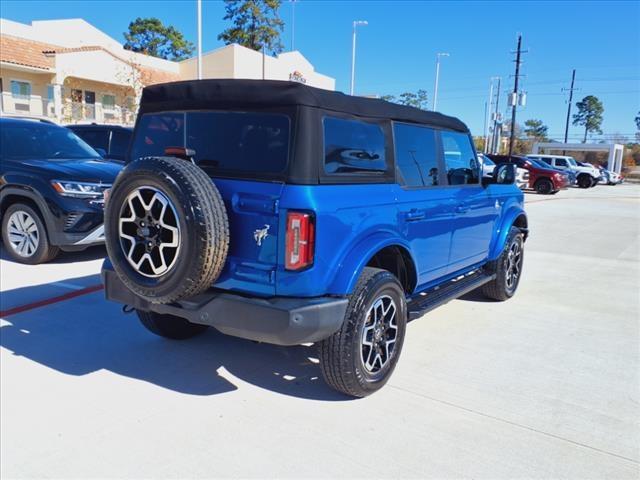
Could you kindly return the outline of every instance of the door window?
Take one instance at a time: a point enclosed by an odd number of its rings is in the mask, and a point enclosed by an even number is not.
[[[569,166],[567,160],[558,158],[559,159],[555,159],[556,163],[556,166],[562,168],[566,168]]]
[[[75,132],[77,135],[94,148],[101,148],[106,152],[108,151],[109,137],[109,130],[103,130],[83,129]]]
[[[434,129],[408,124],[394,124],[394,139],[395,145],[396,167],[399,181],[402,185],[418,187],[430,187],[439,185],[439,169],[435,133]]]
[[[126,154],[132,134],[132,132],[128,131],[114,130],[112,133],[111,145],[110,147],[109,156],[116,159],[123,160]]]
[[[469,135],[462,133],[450,131],[442,131],[441,135],[444,153],[447,180],[449,185],[454,185],[475,184],[479,183],[479,165]]]

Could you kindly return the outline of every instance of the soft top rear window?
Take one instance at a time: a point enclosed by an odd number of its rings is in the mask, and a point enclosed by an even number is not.
[[[162,156],[166,147],[185,147],[195,150],[195,162],[210,174],[255,176],[260,175],[273,176],[283,173],[287,165],[289,152],[290,124],[288,115],[276,113],[202,111],[189,112],[164,112],[144,114],[139,121],[131,148],[130,159],[135,159],[146,156]]]

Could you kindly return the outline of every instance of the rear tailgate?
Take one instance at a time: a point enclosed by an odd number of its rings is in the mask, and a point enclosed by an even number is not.
[[[250,181],[215,178],[214,182],[223,197],[228,213],[230,237],[228,259],[224,269],[214,287],[269,296],[275,295],[275,273],[278,261],[279,212],[278,203],[284,187],[283,183]]]

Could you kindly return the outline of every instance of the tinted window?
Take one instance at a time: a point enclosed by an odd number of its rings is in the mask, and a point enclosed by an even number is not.
[[[396,166],[400,183],[409,186],[438,186],[439,178],[435,131],[428,128],[404,124],[394,124],[394,135],[396,158]]]
[[[94,148],[100,148],[107,152],[109,143],[109,131],[107,130],[81,129],[77,130],[74,130],[77,135]]]
[[[568,163],[567,160],[563,159],[555,159],[556,161],[556,166],[563,167],[568,167]]]
[[[2,158],[25,159],[45,159],[49,160],[62,159],[76,159],[99,158],[98,153],[69,129],[45,124],[25,122],[25,124],[11,124],[3,123],[0,129],[0,154]]]
[[[551,160],[548,158],[541,158],[542,161],[548,165],[551,165]]]
[[[445,160],[447,178],[449,185],[474,184],[479,182],[479,172],[478,163],[471,142],[469,135],[461,133],[448,131],[442,131],[441,134]]]
[[[112,133],[111,144],[109,153],[109,157],[121,160],[125,158],[125,157],[132,134],[130,131],[122,130],[114,130]]]
[[[355,120],[348,120],[330,117],[326,117],[323,121],[324,129],[324,146],[325,172],[330,174],[349,173],[363,173],[372,174],[383,173],[387,171],[385,156],[385,140],[382,128],[378,125]]]
[[[194,149],[196,163],[212,173],[219,171],[234,171],[258,173],[280,173],[286,168],[289,146],[289,119],[286,115],[275,114],[224,112],[168,112],[170,113],[146,114],[141,118],[132,147],[131,156],[132,160],[144,156],[163,155],[166,147],[176,146]]]

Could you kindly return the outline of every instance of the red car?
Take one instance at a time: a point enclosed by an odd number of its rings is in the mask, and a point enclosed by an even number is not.
[[[517,167],[525,169],[529,171],[529,188],[534,190],[540,194],[556,194],[559,190],[568,188],[571,183],[567,174],[558,170],[547,168],[543,168],[534,163],[532,160],[521,156],[511,156],[511,162],[517,165]],[[509,163],[509,155],[498,155],[491,154],[486,155],[497,164]]]

